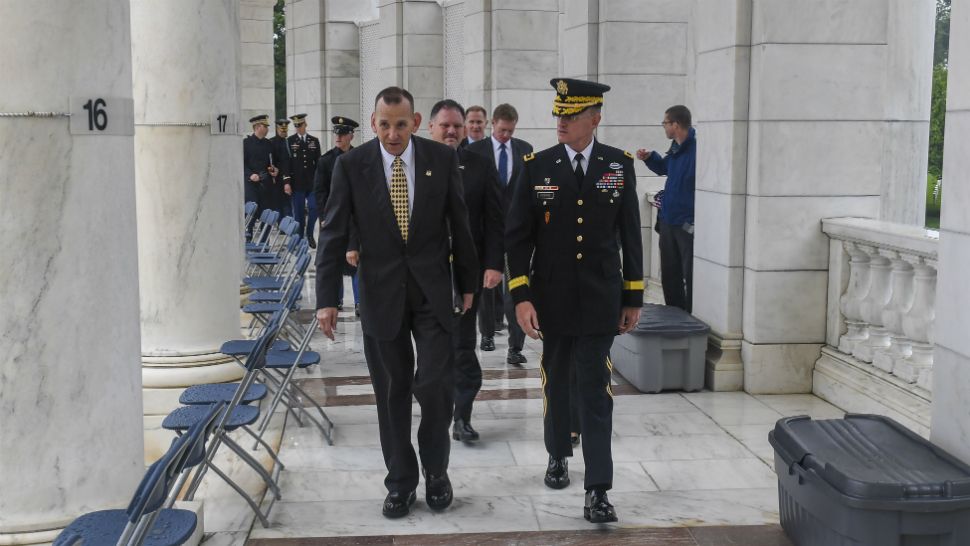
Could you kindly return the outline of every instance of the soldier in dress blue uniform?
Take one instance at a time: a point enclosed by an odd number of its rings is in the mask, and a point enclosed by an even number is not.
[[[316,243],[314,237],[314,231],[318,213],[316,202],[312,192],[317,163],[321,155],[321,148],[320,141],[314,136],[307,134],[306,127],[306,113],[290,116],[297,133],[287,138],[290,151],[290,171],[292,190],[293,213],[295,218],[300,224],[299,233],[307,238],[308,243],[311,248],[316,248]]]
[[[544,440],[550,458],[544,481],[549,488],[559,489],[570,485],[566,458],[571,456],[569,374],[573,368],[577,383],[585,465],[585,518],[594,523],[617,521],[616,512],[606,496],[613,480],[611,444],[613,402],[610,381],[612,366],[608,355],[615,336],[631,331],[639,321],[644,289],[639,208],[632,154],[603,144],[594,138],[608,86],[594,82],[563,78],[550,81],[557,93],[552,112],[557,118],[558,146],[525,156],[524,168],[517,179],[506,223],[506,244],[509,273],[508,286],[516,304],[516,319],[527,335],[544,343],[541,364],[544,394]]]
[[[322,212],[329,197],[334,169],[337,159],[344,153],[354,148],[351,143],[359,123],[352,119],[341,116],[333,116],[331,120],[334,139],[334,147],[324,153],[318,161],[313,188],[313,194],[316,201],[317,210]],[[356,268],[359,258],[355,225],[352,220],[350,238],[346,257],[347,263],[343,274],[351,277],[355,304],[355,312],[359,317],[359,298]],[[342,309],[344,292],[341,283],[338,304],[338,309]],[[324,219],[320,215],[321,227]]]
[[[290,180],[289,149],[287,142],[287,137],[290,120],[285,118],[276,119],[276,135],[268,139],[272,144],[274,152],[273,156],[274,164],[278,171],[277,175],[273,177],[271,188],[271,202],[267,207],[280,212],[282,216],[292,216],[291,202],[292,188]]]
[[[256,202],[258,207],[251,223],[247,227],[247,234],[251,229],[252,225],[269,203],[270,199],[270,188],[273,177],[279,174],[278,169],[273,165],[277,162],[274,158],[273,145],[265,138],[270,124],[268,115],[257,115],[249,119],[254,132],[243,140],[244,156],[244,198],[246,202]]]

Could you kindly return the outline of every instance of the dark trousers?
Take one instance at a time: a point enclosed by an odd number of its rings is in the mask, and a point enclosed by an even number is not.
[[[292,193],[292,208],[294,217],[300,224],[299,235],[308,237],[313,236],[313,231],[316,225],[318,214],[315,196],[313,192],[305,191],[294,191]]]
[[[661,281],[663,286],[664,298],[666,305],[678,307],[688,312],[692,310],[692,277],[693,255],[693,235],[684,230],[682,226],[670,225],[658,220],[659,245],[661,272]]]
[[[262,193],[262,187],[260,183],[255,183],[249,180],[244,180],[244,202],[255,202],[257,206],[256,212],[246,227],[247,234],[251,233],[253,225],[260,216],[265,207],[265,205]]]
[[[597,488],[610,489],[612,485],[613,469],[611,450],[612,418],[613,401],[610,387],[611,363],[607,358],[614,339],[614,334],[587,336],[569,336],[545,334],[543,338],[543,353],[541,364],[544,387],[544,438],[547,451],[551,456],[558,458],[572,456],[572,447],[570,442],[571,408],[577,405],[570,402],[570,370],[575,369],[576,388],[580,425],[583,434],[582,447],[586,470],[585,489]]]
[[[388,473],[385,479],[385,485],[389,491],[409,492],[417,488],[419,480],[418,460],[411,442],[412,394],[421,407],[421,416],[418,432],[418,442],[421,464],[431,475],[442,475],[448,468],[450,444],[449,432],[453,406],[452,335],[442,327],[433,313],[429,302],[414,279],[408,277],[405,309],[397,338],[385,341],[364,334],[364,351],[376,398],[381,445]],[[416,371],[412,335],[416,351]]]
[[[458,327],[454,336],[454,373],[455,377],[454,418],[470,422],[473,402],[482,385],[482,370],[476,354],[476,326],[477,310],[483,299],[481,293],[475,295],[471,308],[458,319]]]
[[[503,281],[501,286],[504,303],[504,310],[507,324],[509,339],[509,349],[522,350],[524,343],[525,335],[517,321],[515,311],[515,303],[507,288],[507,281]]]
[[[494,337],[496,329],[496,308],[500,313],[504,312],[502,305],[496,307],[496,293],[498,293],[498,297],[501,298],[501,291],[499,287],[490,289],[483,288],[480,294],[475,298],[478,302],[478,324],[479,332],[482,337]]]

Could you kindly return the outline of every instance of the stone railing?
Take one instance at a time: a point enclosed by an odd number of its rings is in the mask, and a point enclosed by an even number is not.
[[[938,233],[918,227],[858,218],[823,219],[823,230],[831,239],[827,343],[843,353],[925,391],[924,396],[929,400],[932,389],[934,311],[936,294]]]

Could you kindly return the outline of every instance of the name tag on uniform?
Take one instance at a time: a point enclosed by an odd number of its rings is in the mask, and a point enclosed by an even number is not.
[[[535,186],[534,189],[535,190],[537,199],[544,200],[551,200],[555,199],[556,193],[559,189],[559,186],[545,185],[540,186]]]

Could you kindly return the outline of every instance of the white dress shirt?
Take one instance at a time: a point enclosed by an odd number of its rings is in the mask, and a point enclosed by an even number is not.
[[[400,156],[404,164],[404,172],[407,179],[409,208],[409,215],[413,210],[414,206],[415,184],[414,150],[410,138],[407,146]],[[393,164],[396,157],[390,153],[380,144],[386,182],[389,192],[391,185]]]
[[[508,161],[506,174],[508,182],[512,182],[513,159],[512,142],[511,138],[505,145]],[[494,156],[496,169],[499,169],[499,162],[501,147],[502,143],[497,140],[494,136],[489,136],[490,139],[493,146]]]
[[[588,172],[589,161],[595,137],[584,150],[578,151],[573,150],[569,145],[564,144],[565,149],[570,161],[571,170],[575,171],[576,165],[576,155],[582,152],[583,158],[581,164],[584,174]]]

